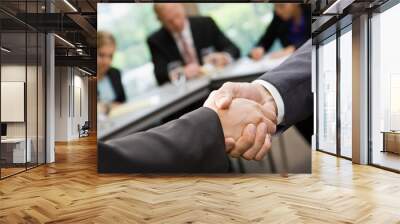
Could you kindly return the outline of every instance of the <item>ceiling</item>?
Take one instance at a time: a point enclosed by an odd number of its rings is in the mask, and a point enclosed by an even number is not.
[[[0,27],[2,31],[2,46],[12,50],[7,55],[8,60],[13,60],[15,61],[22,60],[26,54],[28,59],[33,57],[38,49],[30,42],[33,37],[29,32],[38,33],[50,32],[56,34],[55,43],[56,65],[71,65],[85,68],[95,74],[96,66],[96,38],[97,16],[96,10],[98,1],[88,0],[47,0],[47,5],[45,0],[0,0]],[[25,50],[26,42],[26,38],[28,42],[28,46]],[[6,54],[2,50],[2,55]],[[26,36],[25,32],[29,33]]]

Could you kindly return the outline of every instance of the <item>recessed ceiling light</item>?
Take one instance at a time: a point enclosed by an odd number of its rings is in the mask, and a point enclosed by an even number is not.
[[[7,53],[10,53],[12,51],[6,48],[2,47],[0,48],[2,52],[3,51]]]
[[[64,4],[65,2],[73,11],[78,12],[78,11],[68,0],[64,0]]]
[[[343,13],[343,9],[345,8],[354,2],[354,0],[337,0],[331,4],[323,13],[324,15],[329,14],[341,14]]]
[[[85,70],[78,67],[78,71],[79,70],[84,73],[90,76],[93,75],[91,73]]]
[[[56,34],[53,35],[65,43],[73,48],[75,48],[75,45],[74,45],[65,39],[60,36]]]

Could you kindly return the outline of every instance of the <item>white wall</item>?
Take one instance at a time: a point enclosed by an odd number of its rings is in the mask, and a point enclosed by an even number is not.
[[[25,83],[26,88],[18,90],[19,94],[24,94],[26,90],[26,107],[25,102],[21,102],[23,105],[18,108],[12,108],[12,106],[4,106],[2,101],[2,114],[6,112],[9,113],[22,113],[23,117],[26,111],[26,121],[24,117],[21,122],[5,122],[7,125],[7,137],[12,138],[24,138],[25,136],[29,139],[32,157],[32,161],[35,162],[37,158],[39,163],[44,163],[45,138],[44,140],[45,130],[44,102],[45,96],[44,83],[42,70],[42,66],[33,66],[29,65],[27,66],[19,64],[3,64],[1,67],[1,82],[21,82]],[[10,98],[6,95],[2,95],[2,98]],[[7,94],[4,90],[2,88],[2,94]]]
[[[70,81],[69,80],[68,71],[68,67],[56,67],[55,70],[55,141],[68,141],[68,134],[69,130],[68,121],[67,117],[69,116],[68,107],[69,109],[68,99],[69,101],[68,90]]]
[[[25,65],[15,65],[9,64],[7,65],[1,65],[1,81],[6,82],[14,82],[14,81],[27,83],[26,82],[25,78],[27,70],[28,74],[36,73],[36,67],[30,66],[25,67]],[[7,133],[8,137],[25,137],[25,130],[26,122],[7,122]],[[27,88],[27,100],[28,106],[35,107],[36,109],[36,88]],[[29,133],[30,128],[36,129],[36,118],[37,120],[36,114],[31,113],[32,108],[29,110],[27,109],[29,113],[27,114],[28,122],[34,121],[35,125],[30,123],[28,126],[28,138],[30,131]],[[36,86],[36,80],[28,80],[30,86],[32,85]],[[2,110],[7,110],[7,108],[2,108]],[[30,105],[32,102],[35,104]]]
[[[78,124],[82,126],[86,120],[87,122],[88,120],[88,78],[80,75],[81,74],[80,72],[78,76],[76,73],[77,70],[75,70],[74,80],[73,84],[74,88],[74,93],[73,91],[74,96],[70,96],[74,99],[74,102],[70,104],[75,106],[72,109],[72,114],[71,125],[72,127],[71,134],[73,138],[77,138],[79,136],[78,129]]]
[[[83,76],[83,73],[75,68],[67,67],[56,67],[56,78],[55,109],[56,128],[55,139],[57,141],[70,141],[79,138],[78,125],[83,125],[88,119],[88,78]]]
[[[1,68],[1,81],[6,81],[4,82],[11,81],[26,82],[25,78],[26,72],[26,67],[21,65],[2,65]],[[8,137],[24,137],[25,135],[25,122],[10,122],[8,123],[7,124],[7,133]],[[1,108],[1,110],[5,110],[8,108]]]

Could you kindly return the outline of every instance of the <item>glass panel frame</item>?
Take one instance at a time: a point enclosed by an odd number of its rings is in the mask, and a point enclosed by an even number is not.
[[[339,156],[349,159],[353,158],[352,157],[352,76],[352,26],[350,25],[341,30],[339,38],[339,77],[340,75],[339,82],[339,124],[339,133],[340,139],[339,152]]]
[[[389,1],[376,9],[369,18],[370,27],[369,34],[370,39],[369,48],[369,65],[369,112],[368,110],[369,124],[368,137],[370,142],[368,150],[368,164],[396,172],[400,172],[400,151],[392,153],[392,149],[398,149],[400,145],[400,130],[397,130],[400,125],[400,121],[395,120],[400,111],[396,109],[398,105],[393,103],[392,99],[400,97],[400,86],[396,85],[396,81],[400,76],[400,65],[395,61],[400,48],[398,44],[397,35],[392,34],[398,30],[393,29],[400,17],[400,4],[393,1]],[[391,130],[396,128],[397,132]],[[395,92],[396,97],[392,97]],[[395,108],[395,113],[392,112]]]
[[[316,86],[317,90],[316,103],[316,150],[321,151],[345,159],[352,160],[352,125],[351,127],[352,119],[352,93],[351,89],[352,73],[352,50],[348,50],[352,48],[352,23],[348,22],[348,18],[343,18],[347,24],[343,27],[339,28],[330,36],[325,39],[318,41],[316,49]],[[323,73],[323,56],[321,60],[321,46],[325,46],[330,44],[329,51],[332,54],[326,54],[325,58],[329,58],[330,62],[329,66],[331,71],[329,88],[331,92],[331,96],[328,100],[323,94],[327,92],[324,88],[326,84],[324,79]],[[326,125],[330,122],[323,121],[328,115],[322,112],[324,108],[331,108],[329,118],[332,124]],[[330,144],[325,144],[323,136],[327,136]],[[329,105],[322,106],[321,104],[329,101]],[[346,115],[343,115],[343,109],[347,109]],[[328,134],[326,128],[330,129]],[[342,47],[343,40],[345,41]]]
[[[336,53],[336,34],[335,34],[319,44],[317,48],[317,74],[318,78],[317,87],[318,100],[317,111],[318,120],[317,125],[317,150],[336,155],[337,148],[336,125],[336,80],[337,76]],[[334,54],[331,54],[333,50]],[[331,93],[328,96],[327,93]]]
[[[23,145],[23,156],[17,157],[22,161],[20,170],[6,170],[1,167],[8,165],[0,159],[0,180],[46,163],[46,61],[46,34],[16,19],[5,13],[3,17],[15,22],[18,26],[8,29],[0,29],[0,46],[5,47],[5,42],[8,42],[10,53],[1,49],[0,60],[0,81],[24,81],[23,105],[24,111],[23,125],[19,122],[9,122],[6,139],[0,146],[0,158],[5,157],[4,150],[13,151],[13,154],[7,156],[13,165],[16,158],[14,158],[14,149],[8,150],[9,146],[4,146],[7,141],[18,138],[24,139],[24,143],[14,145]],[[27,1],[20,1],[18,2],[21,13],[43,13],[44,9],[45,0],[30,1],[29,12],[26,5]],[[0,111],[3,109],[0,103]],[[5,6],[1,2],[0,6]]]
[[[19,84],[23,84],[23,93],[16,91],[15,94],[18,94],[19,101],[23,100],[23,118],[5,119],[1,117],[2,124],[6,125],[7,133],[2,141],[1,147],[2,155],[2,164],[1,168],[2,178],[14,175],[27,169],[27,161],[29,161],[29,150],[27,150],[29,146],[27,139],[27,115],[26,111],[27,69],[27,30],[19,31],[2,32],[1,37],[1,44],[4,49],[5,45],[8,51],[2,51],[1,64],[1,76],[0,81],[2,84],[0,88],[4,95],[5,93],[2,88],[5,88],[6,85],[11,85],[18,89]],[[0,111],[8,110],[8,108],[3,108],[0,103]],[[14,89],[11,86],[9,90]]]

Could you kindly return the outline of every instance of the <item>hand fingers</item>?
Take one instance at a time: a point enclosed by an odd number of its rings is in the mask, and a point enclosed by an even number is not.
[[[227,153],[235,147],[235,140],[232,138],[225,138],[225,149]]]
[[[264,106],[260,106],[261,110],[265,117],[272,121],[273,123],[277,124],[277,116],[275,112],[270,109],[269,109]]]
[[[222,95],[219,97],[217,97],[216,102],[215,101],[217,107],[220,109],[228,109],[232,101],[232,96],[228,94],[224,95],[220,94]]]
[[[259,116],[263,116],[262,121],[266,123],[267,125],[267,132],[270,134],[275,134],[276,130],[277,118],[275,113],[274,110],[269,107],[264,105],[265,106],[261,106],[257,107],[260,108],[262,114]]]
[[[257,126],[257,130],[256,134],[255,141],[252,147],[243,154],[242,157],[248,160],[253,160],[254,158],[261,149],[265,141],[267,133],[267,126],[266,124],[262,122]]]
[[[215,97],[216,91],[212,91],[209,95],[205,102],[204,102],[203,106],[208,107],[210,107],[215,108],[216,106],[214,101]]]
[[[276,123],[275,123],[268,119],[263,119],[262,122],[264,122],[266,124],[267,128],[267,132],[270,134],[274,134],[276,131]]]
[[[234,94],[236,84],[229,82],[225,83],[224,83],[222,87],[218,90],[217,89],[216,98],[216,106],[221,109],[225,109],[229,108],[231,102],[235,96],[235,92]]]
[[[235,144],[235,148],[231,150],[229,154],[233,157],[237,158],[238,157],[248,150],[254,143],[256,134],[256,126],[253,124],[248,124],[244,129],[242,133],[242,136],[237,140]]]
[[[271,135],[267,134],[266,138],[265,136],[265,141],[263,145],[260,150],[255,157],[255,160],[260,161],[258,160],[262,160],[270,149],[272,145],[272,139]]]

